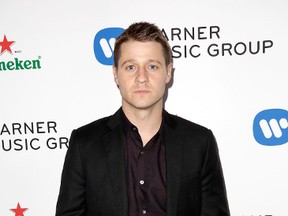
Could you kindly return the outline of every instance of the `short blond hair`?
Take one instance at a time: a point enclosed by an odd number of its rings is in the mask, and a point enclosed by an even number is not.
[[[121,53],[120,50],[122,44],[130,40],[134,40],[136,41],[143,42],[154,41],[160,43],[163,49],[163,55],[165,60],[166,66],[173,62],[172,55],[172,51],[170,46],[167,40],[160,29],[154,24],[153,24],[146,22],[137,22],[139,23],[134,23],[129,26],[116,40],[114,48],[114,65],[117,69]]]

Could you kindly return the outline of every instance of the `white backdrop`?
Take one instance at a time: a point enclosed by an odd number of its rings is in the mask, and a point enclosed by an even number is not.
[[[125,28],[134,21],[147,21],[155,23],[162,28],[174,50],[175,73],[172,86],[169,90],[166,108],[169,112],[183,117],[212,129],[217,139],[225,177],[230,207],[232,216],[287,216],[288,175],[287,170],[288,155],[287,106],[288,96],[287,92],[288,6],[287,1],[281,0],[275,1],[261,0],[247,1],[210,0],[204,1],[132,1],[128,0],[114,1],[60,1],[10,0],[1,2],[0,25],[0,178],[0,215],[31,216],[54,214],[60,182],[60,177],[68,140],[72,129],[104,116],[112,114],[120,107],[120,97],[113,80],[111,66],[102,64],[94,56],[94,39],[96,34],[104,29],[111,33],[110,28]],[[263,132],[252,124],[259,125],[258,119],[253,119],[262,112],[260,118],[270,126],[265,133],[271,132],[271,137],[263,136]],[[185,33],[185,29],[191,34],[194,28],[194,39]],[[262,135],[262,144],[256,137]],[[100,53],[101,49],[96,49],[96,53]]]

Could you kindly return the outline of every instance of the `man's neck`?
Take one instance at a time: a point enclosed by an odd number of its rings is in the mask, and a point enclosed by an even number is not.
[[[138,128],[138,131],[142,139],[143,145],[144,147],[148,141],[157,133],[160,127],[162,122],[162,118],[163,106],[158,107],[149,109],[140,109],[142,110],[136,109],[132,109],[126,106],[122,106],[123,111],[130,122]]]

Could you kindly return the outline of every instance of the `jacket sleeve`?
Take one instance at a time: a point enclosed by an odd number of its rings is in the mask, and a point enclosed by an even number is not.
[[[204,156],[204,161],[201,174],[202,180],[202,201],[201,216],[230,216],[229,210],[224,179],[218,149],[216,141],[211,131],[209,131],[209,136],[205,151],[203,152]]]
[[[62,173],[61,184],[56,209],[56,216],[83,216],[87,215],[86,210],[86,203],[85,199],[86,189],[86,183],[81,158],[79,142],[77,138],[76,131],[74,130],[71,135],[68,149],[66,155]]]

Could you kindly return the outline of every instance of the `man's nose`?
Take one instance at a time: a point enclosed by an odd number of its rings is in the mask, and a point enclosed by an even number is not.
[[[144,83],[149,81],[148,72],[146,69],[147,68],[142,67],[137,71],[137,75],[136,80],[138,83]]]

